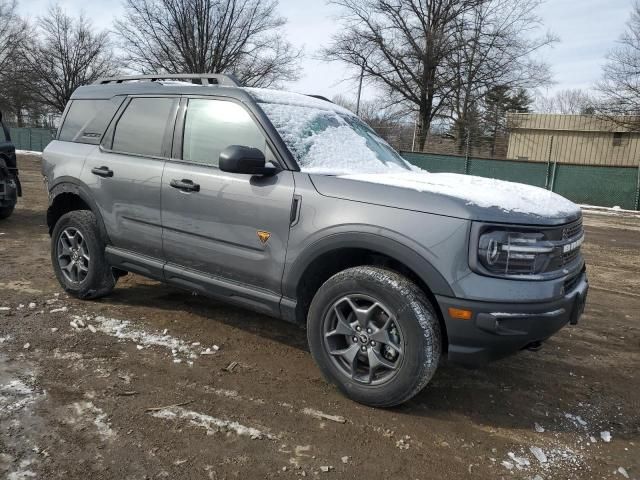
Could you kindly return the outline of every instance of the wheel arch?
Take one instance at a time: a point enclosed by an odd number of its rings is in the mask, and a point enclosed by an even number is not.
[[[304,325],[312,298],[323,283],[337,272],[356,266],[369,265],[387,268],[408,277],[424,292],[438,315],[443,334],[443,350],[447,345],[446,326],[435,295],[454,296],[447,281],[430,262],[411,248],[393,239],[374,234],[358,232],[350,232],[330,235],[306,248],[293,264],[283,278],[283,290],[285,299],[294,299],[295,309],[288,316],[297,323]]]
[[[95,215],[101,235],[108,240],[106,229],[99,209],[89,192],[89,188],[77,180],[72,178],[61,178],[49,191],[49,204],[46,215],[48,229],[50,235],[60,217],[69,212],[77,210],[89,210]]]

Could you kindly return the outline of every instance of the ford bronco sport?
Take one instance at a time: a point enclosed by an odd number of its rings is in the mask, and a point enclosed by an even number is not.
[[[15,147],[11,140],[10,131],[4,123],[2,119],[2,112],[0,112],[0,220],[8,218],[13,212],[17,202],[17,198],[22,195],[21,186],[18,175],[18,171],[15,151]]]
[[[583,236],[581,209],[561,196],[535,187],[463,175],[427,173],[410,165],[370,128],[350,112],[321,98],[264,89],[243,88],[225,74],[115,77],[76,89],[65,111],[56,140],[46,146],[42,166],[50,197],[47,220],[51,235],[51,259],[61,287],[76,297],[90,299],[110,294],[120,274],[133,272],[306,326],[310,350],[325,377],[352,399],[373,406],[393,406],[410,399],[428,383],[442,358],[472,365],[538,346],[567,323],[576,324],[583,310],[588,287],[581,247]]]

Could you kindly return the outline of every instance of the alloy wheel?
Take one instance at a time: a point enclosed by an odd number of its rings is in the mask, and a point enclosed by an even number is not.
[[[89,272],[90,257],[88,247],[82,234],[79,230],[73,227],[69,227],[62,231],[58,239],[57,246],[57,257],[59,266],[66,280],[69,282],[77,284],[85,280]]]
[[[370,385],[378,385],[388,382],[398,371],[403,360],[403,337],[395,317],[382,302],[368,295],[350,294],[339,299],[328,310],[323,321],[324,344],[333,364],[343,373],[359,383]]]

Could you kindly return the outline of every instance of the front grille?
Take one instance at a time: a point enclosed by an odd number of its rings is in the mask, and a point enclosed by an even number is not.
[[[567,226],[563,227],[562,232],[562,239],[567,240],[578,236],[582,234],[583,228],[582,219],[579,220]]]
[[[546,231],[545,235],[547,239],[555,243],[557,253],[552,257],[544,272],[555,272],[560,271],[571,265],[577,260],[580,255],[581,248],[579,243],[576,247],[576,243],[581,241],[584,235],[582,220],[581,218],[573,223],[559,227],[552,228]],[[565,248],[570,249],[565,252]]]

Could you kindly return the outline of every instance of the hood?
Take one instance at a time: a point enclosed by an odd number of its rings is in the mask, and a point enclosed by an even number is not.
[[[558,225],[570,222],[580,218],[582,210],[576,204],[559,195],[539,187],[487,178],[459,174],[410,171],[411,172],[364,174],[353,174],[338,176],[311,175],[312,181],[320,194],[333,197],[435,214],[480,221],[537,225]]]

